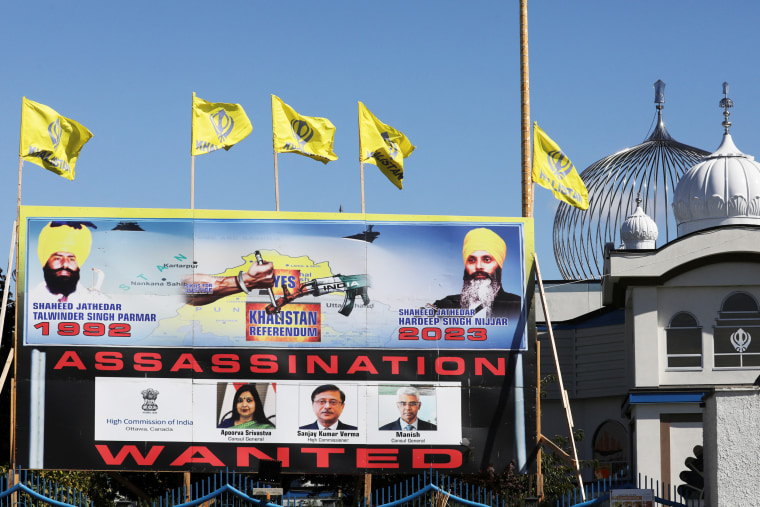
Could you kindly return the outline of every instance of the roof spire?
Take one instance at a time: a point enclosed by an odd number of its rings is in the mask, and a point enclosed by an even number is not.
[[[655,93],[655,98],[654,102],[658,105],[656,107],[658,111],[663,109],[665,101],[664,95],[665,85],[666,85],[662,80],[658,80],[658,81],[654,83]]]
[[[730,115],[729,109],[733,106],[733,101],[728,97],[729,83],[724,81],[723,86],[724,99],[723,97],[718,105],[724,109],[723,115],[724,117],[722,124],[725,130],[725,134],[729,134],[729,128],[731,127],[731,123],[728,119]]]
[[[662,116],[663,105],[665,101],[664,95],[665,83],[661,80],[654,83],[655,93],[655,100],[657,111],[657,123],[654,130],[648,139],[650,141],[672,140],[672,138],[665,128]]]

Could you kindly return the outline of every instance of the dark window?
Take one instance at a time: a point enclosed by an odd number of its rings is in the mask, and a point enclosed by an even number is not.
[[[758,306],[753,297],[745,293],[735,293],[728,297],[724,302],[722,308],[722,312],[758,312]]]
[[[760,368],[760,313],[756,299],[750,294],[743,292],[735,292],[728,296],[724,301],[718,314],[714,330],[714,363],[716,368]]]
[[[666,332],[666,342],[667,364],[667,368],[702,368],[702,335],[701,328],[696,319],[691,314],[684,312],[678,312],[671,320]]]

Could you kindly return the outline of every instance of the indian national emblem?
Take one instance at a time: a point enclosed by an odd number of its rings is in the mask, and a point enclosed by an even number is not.
[[[144,399],[144,403],[142,405],[142,410],[148,412],[155,412],[158,410],[158,406],[155,401],[159,393],[156,389],[149,388],[142,391],[141,392]]]

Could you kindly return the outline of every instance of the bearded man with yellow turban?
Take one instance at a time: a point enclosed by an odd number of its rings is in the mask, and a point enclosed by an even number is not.
[[[92,244],[92,237],[89,227],[96,228],[91,222],[62,222],[54,221],[47,224],[40,232],[37,249],[38,257],[43,269],[44,281],[31,291],[31,296],[34,301],[47,302],[67,302],[92,301],[93,295],[87,288],[79,288],[80,267],[89,256]]]
[[[502,269],[507,250],[504,240],[490,229],[479,228],[469,231],[465,237],[462,252],[464,264],[463,288],[460,294],[451,295],[435,302],[434,306],[439,309],[465,309],[474,310],[474,315],[490,318],[508,318],[510,322],[518,320],[521,310],[521,299],[519,295],[505,292],[501,285]]]

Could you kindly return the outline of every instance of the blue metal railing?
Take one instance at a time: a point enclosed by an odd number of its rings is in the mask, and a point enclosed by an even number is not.
[[[184,487],[168,491],[152,503],[156,507],[195,507],[215,499],[218,505],[229,505],[259,507],[298,507],[309,504],[317,498],[328,502],[338,500],[329,494],[320,496],[290,491],[284,495],[266,494],[267,489],[272,489],[272,485],[251,480],[250,474],[226,470],[191,485],[189,489]],[[469,507],[508,507],[507,500],[489,490],[431,470],[416,476],[407,476],[401,482],[373,491],[369,500],[374,507],[427,506],[438,504],[435,500],[447,499],[448,503]],[[94,507],[93,502],[83,493],[72,488],[62,487],[55,481],[43,477],[34,471],[15,470],[0,478],[0,507],[23,505],[50,505],[58,507]],[[587,501],[582,501],[580,489],[572,490],[555,502],[557,507],[581,507],[601,505],[607,500],[611,489],[653,489],[657,504],[670,507],[700,507],[704,501],[679,495],[676,488],[640,474],[634,484],[623,475],[584,485]],[[357,502],[364,507],[364,498]]]
[[[576,489],[559,498],[556,503],[556,507],[589,507],[604,504],[609,498],[611,489],[653,489],[655,502],[660,505],[671,507],[699,507],[703,506],[703,500],[695,498],[685,497],[679,494],[676,487],[639,474],[636,486],[623,476],[615,477],[584,485],[587,501],[582,501],[580,489]]]
[[[50,479],[45,478],[33,471],[23,470],[12,470],[0,478],[0,506],[14,506],[39,503],[43,503],[60,507],[93,507],[93,503],[81,492],[72,488],[61,488],[58,483]]]

